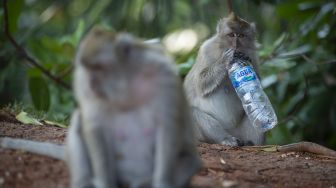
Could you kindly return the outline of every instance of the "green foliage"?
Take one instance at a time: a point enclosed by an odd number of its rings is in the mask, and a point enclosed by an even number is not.
[[[20,13],[22,10],[23,5],[24,1],[22,0],[11,0],[13,1],[9,1],[8,6],[8,11],[9,27],[9,31],[12,33],[16,32],[17,28],[17,21],[19,17]]]
[[[16,119],[22,123],[26,124],[37,125],[44,125],[40,122],[38,122],[40,121],[28,115],[26,112],[23,111],[21,112],[17,115],[16,114]]]
[[[332,1],[304,0],[270,0],[266,1],[254,0],[250,1],[234,0],[234,9],[237,14],[249,21],[257,23],[258,39],[260,43],[259,56],[261,63],[262,82],[278,115],[280,123],[276,128],[269,133],[267,141],[272,144],[283,144],[301,140],[313,141],[336,148],[336,79],[335,74],[336,68],[336,47],[333,42],[336,38],[334,32],[336,28],[336,3]],[[50,0],[38,1],[8,0],[10,32],[17,41],[28,50],[29,54],[52,74],[70,84],[72,79],[71,72],[72,63],[76,49],[81,38],[86,31],[95,24],[117,31],[126,31],[146,39],[155,38],[161,39],[166,46],[178,44],[192,44],[190,32],[186,36],[181,34],[169,39],[172,35],[182,31],[191,31],[196,34],[196,43],[187,50],[170,51],[175,59],[182,77],[189,71],[196,59],[199,45],[214,32],[218,19],[226,15],[227,11],[225,1],[215,0],[202,0],[198,1],[186,0],[173,0],[169,1],[157,0],[133,0],[95,1],[91,0],[65,1],[54,1]],[[23,104],[23,109],[30,108],[34,105],[35,110],[44,110],[43,115],[54,121],[60,121],[66,124],[75,105],[72,92],[63,88],[45,76],[36,67],[26,66],[27,62],[16,50],[3,34],[0,37],[0,104],[4,105],[17,101]],[[4,24],[4,11],[0,9],[0,24]],[[178,41],[182,38],[187,40]]]
[[[29,80],[29,89],[32,99],[32,101],[36,109],[39,110],[48,111],[50,104],[50,94],[48,86],[46,81],[41,77],[30,77]]]
[[[279,23],[283,23],[282,29],[287,31],[288,36],[283,39],[280,37],[283,42],[278,47],[263,53],[261,57],[266,59],[265,64],[262,68],[264,75],[277,75],[277,81],[266,90],[276,108],[281,122],[277,128],[272,131],[272,135],[268,139],[269,143],[285,143],[303,140],[308,140],[335,147],[335,133],[332,132],[336,129],[334,110],[335,108],[335,90],[336,84],[334,75],[331,76],[336,67],[335,64],[335,48],[331,41],[335,40],[335,35],[332,34],[332,28],[335,28],[336,22],[333,18],[335,14],[336,4],[332,2],[310,1],[303,0],[299,1],[287,1],[278,5],[274,8],[277,15],[273,15],[278,19]],[[273,43],[278,44],[279,39]]]

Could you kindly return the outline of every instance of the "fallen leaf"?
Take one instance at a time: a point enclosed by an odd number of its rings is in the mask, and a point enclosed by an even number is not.
[[[57,126],[63,128],[67,128],[67,126],[63,124],[51,121],[45,120],[42,121],[49,125],[52,125]]]
[[[22,111],[16,116],[16,119],[22,123],[26,124],[39,125],[44,125],[36,119],[32,117],[29,116],[26,112]]]
[[[261,149],[262,151],[271,152],[276,152],[277,150],[277,146],[268,146],[270,147],[265,147]]]

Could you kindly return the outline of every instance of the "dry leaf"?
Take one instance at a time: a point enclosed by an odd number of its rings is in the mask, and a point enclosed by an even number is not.
[[[22,111],[16,116],[16,119],[22,123],[26,124],[39,125],[44,125],[36,119],[32,117],[29,116],[26,112]]]
[[[51,125],[57,126],[63,128],[67,128],[67,126],[63,124],[51,121],[45,120],[43,120],[46,124]]]

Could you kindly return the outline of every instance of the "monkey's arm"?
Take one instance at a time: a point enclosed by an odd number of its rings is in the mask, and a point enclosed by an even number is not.
[[[93,177],[88,151],[83,139],[83,135],[81,131],[81,122],[80,113],[77,109],[73,114],[71,119],[71,123],[68,134],[66,142],[67,150],[66,155],[67,153],[67,162],[70,172],[71,176],[71,187],[88,187],[92,186],[92,175]]]
[[[38,154],[54,158],[61,160],[65,160],[65,149],[63,145],[61,145],[45,142],[32,141],[28,140],[11,138],[7,137],[2,137],[4,138],[0,138],[0,146],[3,148],[21,150],[27,151],[29,152]]]
[[[81,125],[82,139],[87,150],[88,158],[91,163],[92,171],[93,177],[94,175],[93,187],[116,187],[116,177],[115,157],[115,151],[111,145],[108,141],[112,135],[108,128],[109,122],[103,122],[103,116],[109,113],[105,112],[107,113],[101,114],[83,114],[82,119],[83,124]],[[91,115],[94,117],[87,117]],[[95,121],[98,119],[100,121]]]
[[[201,49],[198,57],[197,60],[199,68],[198,67],[199,72],[197,72],[196,78],[197,88],[199,92],[202,96],[206,96],[210,94],[216,90],[220,85],[223,81],[227,74],[226,63],[227,59],[227,55],[223,53],[219,52],[207,52],[210,50]],[[209,57],[212,56],[214,57]]]
[[[174,182],[174,169],[176,165],[175,162],[177,159],[178,151],[181,144],[179,138],[181,133],[179,130],[181,123],[183,114],[179,111],[182,109],[182,96],[183,96],[181,83],[179,83],[179,79],[172,71],[168,70],[163,70],[161,69],[159,74],[160,75],[160,88],[166,88],[159,91],[155,99],[155,107],[157,111],[157,121],[158,126],[157,130],[155,152],[155,165],[153,179],[153,187],[160,187],[164,188],[175,187],[172,183]]]

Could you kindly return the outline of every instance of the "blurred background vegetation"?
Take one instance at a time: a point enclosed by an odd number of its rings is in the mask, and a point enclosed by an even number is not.
[[[268,144],[283,144],[303,140],[316,142],[336,149],[336,33],[336,5],[335,1],[303,0],[269,0],[265,1],[257,0],[234,0],[234,9],[237,14],[249,21],[256,23],[258,32],[259,50],[259,55],[262,66],[262,83],[275,108],[281,123],[268,134],[267,140]],[[97,24],[116,31],[125,31],[146,39],[159,38],[175,58],[183,78],[194,62],[200,44],[214,33],[218,19],[228,14],[225,0],[152,0],[75,0],[71,1],[63,0],[54,1],[50,0],[8,0],[8,21],[10,33],[20,45],[26,49],[28,54],[38,62],[56,78],[64,80],[67,84],[71,85],[72,62],[77,45],[80,39],[90,27]],[[0,39],[0,105],[16,111],[24,110],[40,114],[40,118],[44,118],[67,123],[75,104],[71,90],[67,89],[51,79],[30,63],[12,44],[4,31],[4,4],[1,4],[0,15],[1,34]]]

